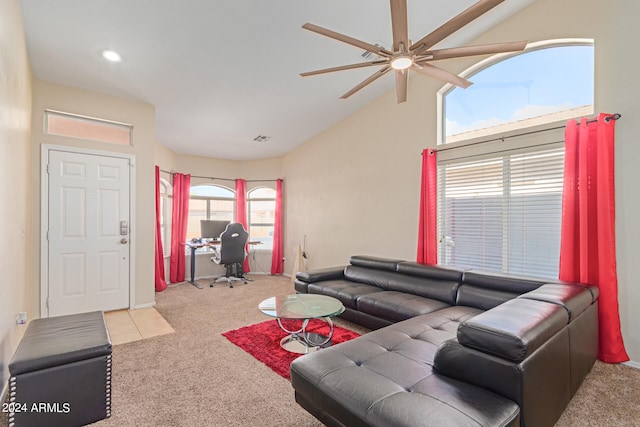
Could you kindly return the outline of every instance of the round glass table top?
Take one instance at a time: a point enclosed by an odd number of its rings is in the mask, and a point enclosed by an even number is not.
[[[283,319],[304,319],[321,318],[335,316],[341,314],[345,309],[343,305],[338,299],[328,296],[312,294],[294,294],[288,295],[275,296],[262,301],[259,305],[259,309],[265,314],[272,317]]]

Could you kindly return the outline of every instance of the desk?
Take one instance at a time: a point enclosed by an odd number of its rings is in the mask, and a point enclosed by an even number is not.
[[[191,252],[191,257],[190,264],[191,270],[190,279],[189,283],[199,289],[204,288],[195,282],[195,253],[198,248],[207,247],[218,246],[222,243],[218,240],[219,241],[202,242],[196,243],[190,242],[186,242],[185,245],[190,248]],[[262,243],[259,241],[250,241],[246,243],[249,245],[255,245]]]

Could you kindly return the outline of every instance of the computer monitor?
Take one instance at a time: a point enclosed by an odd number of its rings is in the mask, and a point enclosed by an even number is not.
[[[201,230],[201,238],[210,239],[216,239],[223,233],[230,221],[214,220],[200,220]]]

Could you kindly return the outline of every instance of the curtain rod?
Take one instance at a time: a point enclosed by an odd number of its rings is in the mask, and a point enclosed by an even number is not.
[[[480,141],[472,143],[454,147],[447,147],[432,149],[434,151],[438,152],[452,150],[462,148],[466,148],[472,146],[489,142],[500,141],[504,141],[505,139],[534,134],[544,132],[556,130],[565,128],[565,125],[561,126],[533,131],[526,132],[492,139]],[[618,120],[622,117],[620,113],[615,113],[604,118],[605,122],[614,121]],[[597,122],[597,119],[591,119],[586,121],[589,123]]]
[[[223,178],[215,177],[201,176],[191,175],[191,177],[196,178],[209,179],[213,180],[230,181],[235,182],[235,179]],[[244,180],[247,182],[275,182],[278,180],[274,179],[266,179],[262,180]],[[161,172],[164,172],[172,175],[177,172],[168,171],[166,170],[160,169]]]

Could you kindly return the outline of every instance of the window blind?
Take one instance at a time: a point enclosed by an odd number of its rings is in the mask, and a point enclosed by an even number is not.
[[[161,195],[161,211],[162,215],[161,222],[161,228],[163,231],[162,235],[163,253],[165,257],[170,257],[171,244],[172,222],[171,220],[172,216],[172,197],[166,194],[166,192]]]
[[[558,278],[558,270],[562,201],[564,151],[560,148],[539,147],[519,152],[506,150],[476,158],[459,158],[453,161],[438,163],[438,208],[439,228],[438,260],[439,264],[542,278]]]

